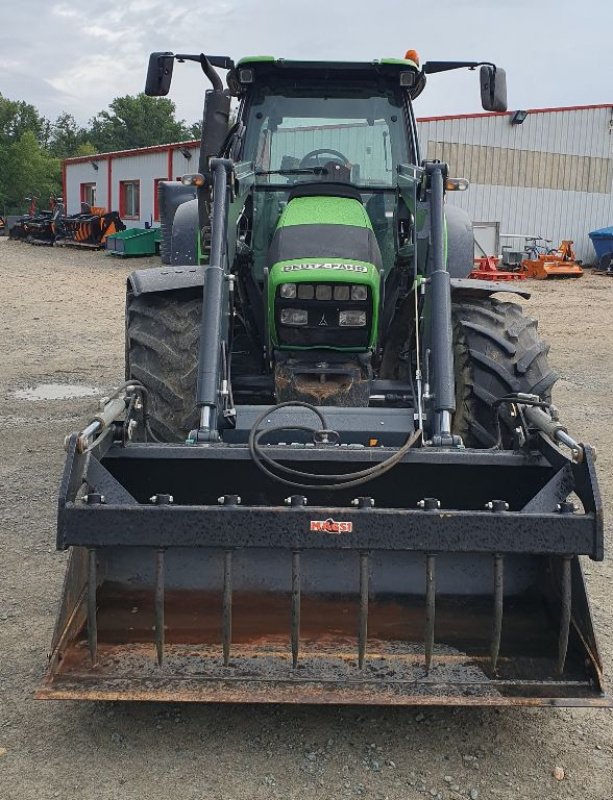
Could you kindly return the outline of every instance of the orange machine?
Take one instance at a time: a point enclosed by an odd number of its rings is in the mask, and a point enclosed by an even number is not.
[[[537,279],[546,279],[550,277],[581,277],[583,273],[580,263],[576,261],[572,240],[563,240],[558,250],[552,250],[547,253],[538,253],[536,258],[523,259],[522,268],[527,277]]]

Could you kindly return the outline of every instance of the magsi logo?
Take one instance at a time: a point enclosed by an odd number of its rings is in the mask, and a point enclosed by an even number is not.
[[[320,532],[338,535],[342,533],[352,533],[353,523],[349,521],[335,521],[331,518],[324,520],[310,520],[310,532]]]

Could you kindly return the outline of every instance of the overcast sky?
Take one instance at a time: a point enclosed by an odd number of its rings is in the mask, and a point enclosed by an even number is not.
[[[288,58],[370,60],[375,58],[403,56],[408,48],[416,48],[423,59],[490,59],[507,70],[510,109],[613,102],[613,0],[371,0],[107,0],[97,3],[69,0],[2,0],[0,31],[0,94],[29,102],[50,118],[65,110],[83,124],[117,96],[142,91],[149,51],[204,52],[238,57],[265,53]],[[480,111],[477,74],[469,72],[430,76],[428,88],[415,104],[419,116]],[[171,96],[177,105],[178,116],[192,122],[200,116],[204,80],[196,64],[176,65]]]

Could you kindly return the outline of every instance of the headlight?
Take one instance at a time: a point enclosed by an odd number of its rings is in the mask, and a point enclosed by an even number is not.
[[[296,284],[292,283],[287,283],[280,286],[280,297],[287,299],[292,299],[296,297]]]
[[[351,300],[362,301],[367,300],[367,287],[363,285],[356,285],[351,287]]]
[[[349,300],[349,286],[345,285],[334,286],[334,300],[341,301],[345,301]]]
[[[362,327],[366,326],[366,311],[360,310],[345,310],[340,312],[339,317],[339,326],[344,327]]]
[[[315,292],[314,286],[310,284],[298,284],[298,298],[304,300],[313,300]]]
[[[332,287],[328,285],[316,285],[316,300],[332,300]]]
[[[308,321],[308,312],[304,309],[283,308],[280,313],[280,320],[281,324],[299,326],[307,325]]]

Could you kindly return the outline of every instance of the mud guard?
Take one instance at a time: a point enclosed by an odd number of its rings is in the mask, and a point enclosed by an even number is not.
[[[128,278],[128,290],[135,297],[149,293],[156,293],[186,289],[201,288],[203,283],[203,266],[187,265],[172,267],[172,266],[139,270],[132,272]]]
[[[162,264],[171,264],[171,244],[174,219],[179,206],[195,198],[196,192],[194,186],[184,186],[181,182],[171,181],[161,181],[158,185],[158,199],[160,215],[160,224],[162,235],[160,250]]]
[[[451,289],[452,295],[456,295],[489,296],[493,294],[501,293],[514,294],[525,299],[531,298],[531,292],[519,288],[515,282],[511,283],[465,278],[451,278]]]
[[[172,225],[170,263],[177,265],[194,265],[198,263],[197,243],[198,221],[198,201],[193,199],[179,205],[175,213]]]
[[[466,278],[473,269],[474,245],[474,237],[472,223],[468,215],[461,207],[446,204],[444,209],[447,235],[447,270],[452,278]]]

